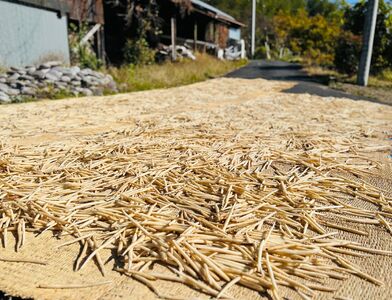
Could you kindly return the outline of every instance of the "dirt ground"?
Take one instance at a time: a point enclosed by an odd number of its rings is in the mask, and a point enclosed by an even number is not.
[[[334,83],[329,85],[332,86],[330,87],[340,90],[344,91],[351,94],[364,97],[375,100],[382,104],[392,105],[392,89],[391,84],[388,86],[378,86],[380,87],[373,86],[363,87],[352,84],[344,83]]]
[[[49,147],[66,147],[88,139],[95,144],[97,137],[111,139],[117,133],[131,133],[139,127],[159,129],[162,138],[176,135],[177,131],[210,135],[223,135],[226,128],[250,143],[258,139],[263,147],[277,150],[286,145],[293,132],[300,133],[305,137],[313,136],[315,142],[325,141],[327,147],[334,148],[326,140],[348,147],[347,152],[358,146],[357,151],[377,162],[379,166],[367,180],[387,195],[392,196],[392,164],[389,156],[391,144],[388,138],[392,137],[392,107],[368,102],[345,99],[325,98],[303,94],[289,94],[281,92],[295,86],[293,82],[225,78],[213,80],[177,88],[103,97],[69,99],[0,106],[0,148],[22,149],[27,156],[29,148],[33,151]],[[76,244],[56,249],[64,240],[59,241],[50,234],[46,233],[37,237],[28,234],[26,245],[16,253],[12,243],[0,250],[0,255],[50,261],[48,267],[0,261],[0,290],[12,295],[40,299],[155,299],[156,295],[144,285],[127,277],[111,271],[112,261],[107,263],[108,275],[104,279],[96,266],[92,263],[80,272],[73,272],[74,260],[81,248]],[[338,290],[333,294],[318,293],[318,299],[392,299],[392,291],[388,284],[391,280],[392,262],[391,257],[378,255],[357,258],[356,263],[364,268],[372,275],[381,278],[387,285],[379,287],[352,275],[344,282],[329,280]],[[340,238],[354,240],[370,247],[392,250],[390,234],[378,228],[369,227],[370,237],[361,237],[341,232]],[[155,287],[169,294],[189,299],[208,299],[207,296],[180,284],[157,281]],[[84,284],[110,280],[111,284],[75,290],[63,289],[49,290],[37,287],[42,283],[49,284],[73,283]],[[269,297],[241,287],[235,287],[231,294],[237,299],[264,299]],[[265,132],[277,134],[273,144],[267,141],[263,144]],[[297,295],[286,289],[286,299],[297,299]],[[354,139],[357,145],[350,144]],[[0,185],[0,194],[4,186]]]

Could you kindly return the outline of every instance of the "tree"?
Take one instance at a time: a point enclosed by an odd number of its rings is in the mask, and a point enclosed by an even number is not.
[[[350,74],[356,71],[359,59],[366,7],[366,1],[362,0],[354,6],[349,5],[345,0],[259,0],[257,6],[257,19],[256,42],[259,46],[260,52],[264,54],[263,44],[268,41],[276,58],[286,48],[305,58],[307,61],[331,66],[335,64],[339,70]],[[373,57],[372,69],[373,73],[392,66],[392,1],[380,0],[380,10],[378,18]],[[229,13],[239,20],[248,25],[243,31],[245,38],[249,36],[251,13],[251,0],[209,0],[208,2]]]
[[[331,2],[328,0],[307,0],[306,7],[307,10],[309,14],[309,16],[313,16],[320,15],[326,18],[333,18],[340,15],[341,14],[340,7],[339,8],[340,4],[339,2]]]
[[[392,67],[392,59],[391,55],[392,43],[392,5],[384,0],[380,0],[379,11],[377,18],[372,60],[372,72],[376,73],[387,67]],[[363,34],[365,15],[367,12],[367,6],[365,1],[361,1],[354,6],[345,10],[345,21],[343,29],[352,33],[357,36],[362,36]],[[359,59],[359,54],[358,55],[358,61]]]
[[[311,17],[305,9],[301,9],[294,15],[288,15],[281,12],[273,18],[273,22],[274,26],[277,43],[284,47],[288,48],[296,54],[305,58],[310,63],[314,63],[322,65],[332,65],[334,60],[334,55],[337,38],[339,36],[340,26],[335,20],[329,20],[325,17],[319,14]]]
[[[277,54],[282,52],[280,50],[289,46],[286,40],[288,33],[282,31],[289,31],[289,28],[282,28],[276,29],[276,16],[281,17],[279,21],[285,23],[284,17],[288,18],[286,21],[291,20],[293,24],[296,21],[289,18],[293,17],[298,17],[300,11],[305,11],[311,17],[315,17],[320,14],[323,18],[319,19],[322,23],[324,19],[339,19],[340,23],[343,15],[341,7],[345,2],[342,0],[335,3],[331,3],[326,0],[259,0],[257,6],[257,18],[256,43],[260,46],[268,42]],[[248,25],[243,31],[243,36],[250,40],[251,1],[247,0],[208,0],[210,4],[218,7]],[[313,52],[313,56],[317,56],[318,51]]]
[[[296,12],[301,8],[305,8],[306,0],[293,0],[289,1],[285,0],[261,0],[257,2],[256,38],[256,45],[263,45],[266,40],[270,37],[273,39],[274,34],[272,20],[274,15],[280,12],[284,12],[288,14],[292,14]],[[208,3],[228,13],[248,26],[243,29],[243,36],[250,45],[251,13],[251,1],[247,0],[207,0]]]

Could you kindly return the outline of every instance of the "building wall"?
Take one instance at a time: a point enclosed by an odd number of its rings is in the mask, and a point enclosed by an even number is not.
[[[67,20],[66,16],[60,16],[56,12],[9,2],[0,0],[0,65],[7,66],[23,66],[33,64],[37,64],[46,60],[56,60],[60,59],[66,63],[70,62],[67,27]]]
[[[227,25],[225,24],[218,24],[217,26],[217,30],[218,36],[216,42],[219,46],[222,49],[226,48],[228,45],[229,29]]]
[[[104,24],[104,7],[103,0],[65,0],[70,7],[70,11],[69,15],[71,20],[75,20],[80,22],[84,22]]]
[[[239,41],[241,40],[241,28],[233,28],[233,27],[229,29],[229,38],[234,40]]]

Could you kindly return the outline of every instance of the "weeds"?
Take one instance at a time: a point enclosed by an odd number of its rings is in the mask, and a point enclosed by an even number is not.
[[[143,37],[142,39],[134,40],[130,39],[127,41],[123,50],[125,62],[129,64],[140,65],[147,65],[155,63],[155,55],[156,51],[150,48],[146,40]]]
[[[154,89],[159,88],[166,88],[190,84],[223,75],[233,70],[246,64],[246,61],[236,61],[232,62],[226,61],[221,61],[211,56],[204,54],[197,54],[197,61],[191,61],[185,60],[175,63],[166,63],[162,65],[151,65],[139,66],[131,65],[118,68],[108,68],[108,73],[112,75],[118,86],[121,92],[129,92]]]
[[[368,85],[367,87],[359,86],[357,84],[357,79],[356,75],[350,76],[342,74],[332,70],[320,67],[306,67],[305,69],[308,74],[314,77],[324,77],[328,78],[329,86],[332,88],[346,92],[355,95],[375,100],[378,102],[386,104],[392,104],[392,69],[387,69],[381,72],[377,75],[370,76]]]
[[[390,81],[391,86],[392,84],[392,69],[387,69],[383,70],[379,75],[378,78],[379,80]]]
[[[90,68],[94,70],[98,70],[103,66],[103,62],[99,59],[97,57],[94,51],[90,42],[82,43],[82,39],[88,32],[88,24],[81,24],[79,27],[73,24],[70,24],[70,35],[69,35],[71,54],[71,60],[72,64],[76,64],[84,68]]]

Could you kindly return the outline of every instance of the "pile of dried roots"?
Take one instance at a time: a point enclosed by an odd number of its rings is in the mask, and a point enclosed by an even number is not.
[[[262,124],[263,119],[240,128],[226,119],[221,121],[215,114],[215,124],[185,117],[137,124],[130,131],[113,131],[84,138],[72,143],[54,143],[32,146],[14,146],[3,144],[0,149],[0,237],[5,245],[10,232],[17,234],[17,248],[23,247],[26,231],[41,232],[49,230],[60,236],[71,235],[76,238],[62,245],[78,242],[83,245],[83,250],[77,259],[76,270],[95,260],[104,274],[106,270],[99,252],[108,247],[118,256],[116,270],[145,283],[161,297],[151,282],[158,279],[183,283],[217,298],[230,298],[229,287],[238,284],[257,291],[267,291],[276,299],[280,298],[280,286],[291,287],[306,300],[318,291],[328,292],[335,290],[322,283],[327,278],[343,279],[352,274],[381,286],[382,281],[367,274],[347,259],[347,255],[392,254],[386,250],[366,248],[355,242],[338,238],[343,231],[365,236],[370,233],[357,225],[381,226],[391,232],[390,222],[392,215],[391,198],[362,179],[378,164],[362,154],[371,151],[385,150],[385,145],[367,145],[352,135],[337,138],[322,132],[283,130]],[[167,266],[168,273],[157,273],[148,268],[157,263]]]

